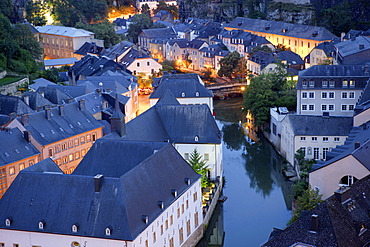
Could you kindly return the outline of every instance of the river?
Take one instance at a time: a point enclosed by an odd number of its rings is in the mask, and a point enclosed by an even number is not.
[[[224,100],[214,101],[214,109],[218,126],[223,132],[223,162],[225,183],[223,194],[228,197],[227,201],[218,205],[210,222],[204,238],[198,247],[212,246],[235,247],[250,247],[259,246],[266,242],[273,228],[284,228],[291,215],[291,183],[282,176],[283,163],[281,158],[266,139],[261,136],[258,142],[249,141],[239,123],[244,121],[245,116],[241,111],[242,97]]]

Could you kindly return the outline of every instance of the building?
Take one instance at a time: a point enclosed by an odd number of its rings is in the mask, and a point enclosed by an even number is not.
[[[242,30],[260,36],[264,37],[275,46],[283,45],[299,55],[303,58],[307,56],[311,51],[315,47],[319,44],[326,41],[328,42],[337,37],[331,33],[326,29],[322,27],[303,25],[283,22],[258,19],[253,19],[241,17],[238,17],[223,27],[227,30]]]
[[[27,132],[23,133],[17,128],[9,129],[11,128],[2,128],[0,131],[0,148],[1,152],[0,165],[0,199],[6,191],[20,171],[40,161],[40,153],[30,141],[30,136]]]
[[[168,90],[177,99],[180,104],[185,105],[200,105],[204,104],[208,105],[212,113],[213,111],[213,93],[209,90],[204,87],[204,83],[197,74],[170,74],[168,75],[164,75],[159,81],[159,85],[149,97],[150,101],[150,106],[155,105],[162,96]]]
[[[60,68],[64,66],[73,66],[76,61],[77,63],[78,59],[74,57],[70,58],[66,58],[54,59],[44,60],[44,66],[46,70],[49,69],[56,68]]]
[[[98,56],[105,53],[105,48],[102,46],[97,45],[95,42],[85,42],[79,49],[74,52],[78,57],[78,60],[85,56],[89,54]]]
[[[334,45],[335,49],[334,50],[334,56],[333,65],[359,65],[364,64],[370,62],[370,37],[362,36],[353,37],[349,40],[340,42]]]
[[[297,93],[297,114],[318,115],[328,114],[331,116],[353,116],[355,106],[370,76],[368,67],[359,65],[315,65],[301,72],[296,85]]]
[[[302,246],[347,246],[359,247],[366,246],[370,239],[370,233],[367,228],[370,223],[368,215],[370,202],[367,194],[370,188],[370,182],[369,175],[348,188],[339,189],[332,193],[330,197],[320,204],[310,212],[303,212],[300,218],[295,222],[283,230],[278,229],[272,234],[267,242],[261,246],[266,247],[270,247],[293,246],[297,247]]]
[[[0,202],[0,227],[1,243],[6,246],[17,244],[21,246],[82,246],[83,244],[91,246],[133,247],[146,246],[195,246],[203,234],[200,181],[200,177],[184,160],[172,145],[164,143],[136,143],[113,140],[101,140],[96,143],[86,157],[87,162],[82,162],[77,174],[67,175],[54,170],[59,168],[49,160],[42,162],[43,169],[35,167],[31,170],[26,169],[22,171],[6,194]],[[100,175],[94,174],[97,170],[101,171]]]
[[[334,45],[340,41],[332,41],[330,42],[324,42],[319,44],[318,46],[314,47],[307,57],[305,58],[306,64],[306,68],[308,68],[315,65],[320,65],[325,64],[330,65],[328,64],[333,64],[334,49],[335,49]]]
[[[290,164],[294,165],[294,156],[299,149],[303,151],[306,159],[325,160],[328,152],[333,148],[344,143],[352,128],[353,124],[353,117],[327,116],[299,115],[293,114],[288,114],[281,122],[281,140],[280,151]]]
[[[177,38],[177,34],[176,33],[172,27],[168,28],[164,28],[148,29],[143,29],[141,33],[139,34],[138,39],[138,44],[142,49],[149,50],[150,47],[149,44],[152,39],[159,38],[163,39],[164,38],[169,39],[173,39]]]
[[[363,92],[359,98],[359,99],[356,105],[354,115],[354,126],[359,126],[369,121],[370,119],[370,111],[369,107],[370,99],[370,83],[369,85],[370,79],[367,83]]]
[[[94,42],[101,46],[104,46],[103,40],[98,40],[94,38],[94,33],[82,29],[78,29],[71,27],[66,27],[60,26],[47,25],[36,27],[40,35],[41,39],[41,45],[44,50],[44,54],[46,59],[68,58],[73,57],[80,58],[73,53],[80,48],[85,42]]]

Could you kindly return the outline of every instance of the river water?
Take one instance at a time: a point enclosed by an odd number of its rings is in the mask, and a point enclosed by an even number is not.
[[[244,121],[245,116],[241,111],[242,97],[224,100],[214,101],[214,107],[218,126],[223,132],[223,162],[225,183],[223,194],[228,197],[227,201],[218,205],[210,222],[204,238],[198,247],[212,246],[235,247],[250,247],[259,246],[266,242],[273,228],[284,228],[291,215],[291,183],[284,178],[281,171],[283,167],[282,160],[270,144],[262,137],[256,142],[251,141],[245,136],[245,132],[239,123]]]

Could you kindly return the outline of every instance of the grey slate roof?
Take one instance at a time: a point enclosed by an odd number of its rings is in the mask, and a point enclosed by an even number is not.
[[[121,137],[115,132],[102,138],[113,139],[120,139],[140,141],[146,141],[159,142],[168,141],[172,143],[193,143],[216,144],[221,144],[221,133],[207,105],[155,105],[126,124],[126,136]],[[198,141],[194,140],[197,135],[198,137]]]
[[[76,54],[87,56],[85,55],[90,54],[94,54],[98,55],[103,53],[105,52],[105,48],[96,44],[95,42],[85,42],[79,49],[74,52]]]
[[[123,54],[125,52],[130,49],[134,46],[134,44],[128,41],[122,41],[117,44],[106,50],[104,54],[103,55],[113,60],[114,60],[119,56]]]
[[[365,88],[367,81],[370,77],[369,71],[366,74],[365,65],[316,65],[304,70],[299,72],[299,78],[295,88],[299,89],[303,89],[302,82],[304,80],[314,80],[314,89],[322,89],[322,80],[324,79],[328,80],[334,79],[334,87],[331,89],[343,89],[342,84],[343,78],[348,80],[355,79],[355,84],[353,89],[361,89]],[[327,88],[329,89],[329,84]]]
[[[180,105],[180,104],[176,98],[171,92],[171,91],[167,89],[162,95],[157,102],[156,105]]]
[[[281,59],[282,61],[286,61],[288,65],[303,65],[304,63],[303,59],[296,53],[293,52],[289,50],[287,51],[281,51],[277,53],[276,54],[277,58]]]
[[[158,38],[176,38],[177,36],[177,35],[172,28],[172,27],[168,28],[164,28],[148,29],[143,29],[141,34],[140,35],[140,36],[144,35],[145,36],[149,39]]]
[[[48,173],[46,172],[53,173],[59,173],[63,174],[63,172],[55,162],[50,158],[47,158],[33,165],[28,167],[21,171],[22,172],[41,172]]]
[[[95,129],[102,127],[102,126],[86,109],[80,110],[79,107],[79,101],[74,103],[64,105],[64,116],[60,116],[58,107],[50,109],[51,117],[49,120],[46,117],[45,111],[33,113],[28,115],[29,121],[29,125],[23,126],[29,131],[30,131],[35,140],[42,145],[46,145],[58,141]],[[20,123],[21,121],[20,117],[19,119]]]
[[[311,211],[305,213],[294,223],[281,232],[276,235],[262,246],[269,247],[293,246],[293,244],[298,242],[315,246],[344,246],[359,247],[366,246],[370,238],[370,231],[367,229],[370,224],[370,219],[368,215],[370,208],[370,202],[368,194],[370,190],[370,177],[367,176],[352,185],[348,193],[349,200],[342,203],[334,194]],[[314,232],[310,231],[311,222],[310,219],[313,214],[318,215],[318,229]],[[366,231],[360,231],[363,225]]]
[[[324,42],[317,45],[314,49],[318,49],[323,50],[326,55],[330,57],[332,57],[333,56],[334,48],[335,50],[334,45],[339,42],[337,41],[334,41],[330,42]]]
[[[61,91],[56,87],[39,87],[37,91],[37,93],[43,94],[44,97],[49,101],[54,104],[59,105],[67,103],[73,97]]]
[[[54,104],[50,102],[50,101],[43,97],[40,93],[36,92],[29,91],[22,95],[23,102],[24,101],[26,101],[25,98],[28,97],[29,105],[32,109],[36,111],[45,107],[46,106],[50,107]]]
[[[91,92],[86,86],[73,86],[55,85],[48,85],[47,87],[51,88],[55,88],[64,93],[71,98],[76,98],[76,97],[84,95]]]
[[[40,154],[40,152],[35,148],[33,144],[29,143],[23,136],[23,134],[18,128],[9,129],[0,131],[0,167],[8,164]]]
[[[78,59],[74,57],[70,57],[72,58],[68,58],[52,59],[44,60],[44,63],[45,67],[60,66],[73,64],[78,61]]]
[[[322,27],[304,25],[282,22],[257,19],[253,19],[241,17],[236,17],[232,22],[223,25],[226,27],[230,27],[238,29],[245,30],[275,34],[286,36],[319,41],[331,40],[337,36],[334,35],[326,29]]]
[[[56,84],[46,79],[42,78],[40,78],[33,80],[34,83],[29,85],[29,88],[35,91],[37,91],[39,87],[46,87],[48,85],[56,85]]]
[[[21,98],[13,96],[1,95],[0,96],[0,114],[7,115],[14,113],[17,115],[20,115],[34,112],[28,105],[23,102]]]
[[[165,209],[177,199],[172,195],[171,190],[176,189],[181,196],[189,187],[183,179],[190,178],[191,186],[200,178],[174,148],[170,145],[166,145],[118,178],[103,176],[99,193],[94,191],[94,177],[87,175],[71,175],[25,171],[20,173],[0,202],[0,228],[68,235],[73,235],[108,239],[127,240],[134,240],[147,226],[142,219],[142,215],[148,215],[150,224],[164,211],[158,205],[158,201],[163,201]],[[10,227],[5,227],[5,221],[7,217],[12,217],[12,223]],[[100,166],[108,165],[105,159],[94,160]],[[38,230],[38,222],[45,220],[45,226],[43,230]],[[72,233],[72,224],[78,224],[78,233]],[[111,236],[104,235],[106,227],[111,227]],[[119,153],[120,149],[111,149],[110,153]],[[115,164],[120,160],[114,159]]]
[[[341,56],[345,57],[351,55],[361,52],[365,50],[369,50],[370,48],[370,38],[365,36],[361,36],[357,37],[353,40],[349,40],[340,42],[336,44],[335,45],[335,46],[338,50]],[[358,47],[361,45],[365,46],[361,49]]]
[[[173,95],[177,98],[187,98],[208,97],[213,97],[213,92],[207,89],[199,82],[200,78],[197,74],[172,74],[168,75],[164,75],[159,82],[159,86],[155,90],[150,96],[149,98],[160,98],[166,90],[170,90]],[[186,93],[184,97],[182,95],[182,93]],[[198,97],[197,95],[198,92]]]
[[[327,117],[310,115],[306,115],[288,114],[283,121],[288,121],[293,131],[293,135],[304,136],[348,136],[353,125],[353,117],[333,116]],[[335,128],[332,127],[335,126]]]

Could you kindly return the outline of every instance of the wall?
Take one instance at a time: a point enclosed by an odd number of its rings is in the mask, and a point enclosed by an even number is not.
[[[24,78],[24,79],[18,81],[10,84],[6,85],[0,87],[0,94],[5,95],[11,95],[15,94],[18,90],[18,87],[20,87],[24,85],[25,84],[29,85],[29,80],[28,78]]]
[[[0,79],[4,78],[7,74],[7,71],[5,70],[1,72],[0,73]]]
[[[211,112],[213,112],[213,99],[209,97],[205,98],[206,97],[200,97],[198,98],[176,98],[182,106],[183,105],[195,105],[200,104],[198,105],[207,104],[209,107]],[[151,107],[156,104],[159,99],[157,98],[150,98],[150,107]]]

